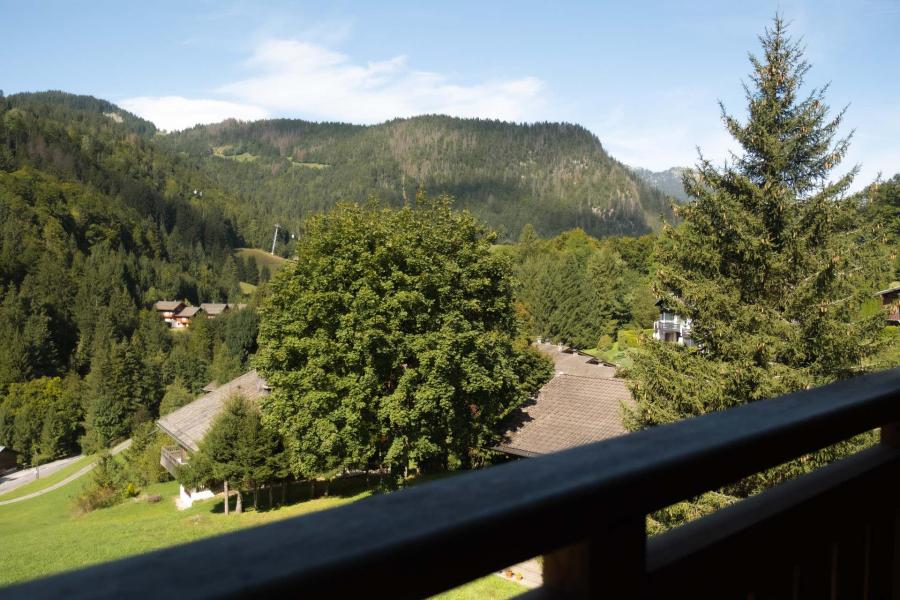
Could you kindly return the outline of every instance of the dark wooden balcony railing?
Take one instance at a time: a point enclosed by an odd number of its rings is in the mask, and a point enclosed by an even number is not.
[[[675,598],[897,598],[900,591],[900,553],[898,547],[900,479],[900,368],[700,417],[547,456],[515,462],[360,501],[350,505],[52,577],[1,590],[3,598],[101,598],[167,597],[200,598],[245,596],[331,598],[414,598],[436,593],[536,555],[544,554],[545,587],[528,594],[536,597]],[[645,514],[876,427],[881,427],[881,444],[665,534],[646,539]]]

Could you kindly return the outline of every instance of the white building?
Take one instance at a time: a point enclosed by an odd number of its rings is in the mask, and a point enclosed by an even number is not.
[[[676,343],[680,345],[690,346],[694,345],[691,335],[691,319],[682,317],[675,313],[666,309],[660,304],[660,317],[653,325],[653,337],[657,340]]]

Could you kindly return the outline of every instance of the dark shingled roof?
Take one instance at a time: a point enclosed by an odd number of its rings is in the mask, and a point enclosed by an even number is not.
[[[209,315],[214,316],[220,314],[228,309],[228,304],[224,303],[201,303],[200,308]]]
[[[175,315],[175,317],[187,318],[191,318],[195,316],[199,312],[202,310],[200,307],[190,306],[184,308]]]
[[[614,378],[616,368],[585,354],[551,344],[537,344],[537,349],[554,360],[555,375],[540,391],[537,396],[512,413],[506,423],[502,441],[496,448],[506,453],[527,457],[554,452],[610,438],[627,433],[622,421],[623,404],[631,402],[631,396],[624,380]]]
[[[173,311],[184,305],[184,303],[180,301],[157,301],[154,305],[155,310],[160,311]]]
[[[516,455],[529,457],[558,451],[614,437],[626,433],[622,420],[623,405],[632,399],[623,379],[595,378],[561,374],[556,376],[542,388],[537,397],[527,402],[513,413],[502,441],[497,447],[501,451]]]
[[[174,411],[160,418],[157,422],[158,427],[184,447],[195,452],[199,450],[199,445],[215,419],[222,411],[227,400],[233,396],[239,394],[252,401],[268,394],[269,390],[265,381],[253,370],[219,387],[213,391]]]

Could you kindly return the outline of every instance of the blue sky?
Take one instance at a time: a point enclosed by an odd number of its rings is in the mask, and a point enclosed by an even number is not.
[[[804,39],[813,68],[806,78],[811,86],[832,82],[827,100],[836,109],[849,104],[844,131],[856,130],[848,163],[862,163],[861,185],[882,171],[889,176],[900,169],[900,11],[899,1],[623,2],[467,2],[191,2],[28,2],[0,0],[0,23],[5,51],[0,54],[0,87],[6,94],[55,88],[107,98],[169,130],[230,117],[248,119],[279,116],[370,123],[393,117],[435,112],[518,121],[570,120],[590,128],[613,156],[629,164],[658,169],[695,163],[697,146],[711,159],[722,161],[730,144],[719,119],[717,100],[739,115],[743,112],[742,82],[750,71],[746,52],[758,50],[758,37],[777,9],[792,23],[792,33]]]

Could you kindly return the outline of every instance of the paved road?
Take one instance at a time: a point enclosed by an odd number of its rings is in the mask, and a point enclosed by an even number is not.
[[[25,468],[0,478],[0,494],[6,493],[35,480],[35,468]],[[81,455],[66,458],[51,462],[40,466],[40,477],[45,478],[79,460],[84,457]]]
[[[55,490],[88,473],[96,466],[96,461],[87,465],[68,477],[48,487],[26,495],[8,500],[0,501],[0,506],[16,503],[40,496]],[[113,455],[117,454],[127,448],[131,445],[131,440],[129,439],[112,448],[110,452]],[[81,456],[70,459],[64,459],[69,465]],[[25,481],[13,487],[18,487],[23,484],[34,480],[25,478]],[[53,469],[53,472],[58,471],[61,466]],[[45,474],[44,467],[41,467],[41,473]],[[64,461],[55,461],[59,463]]]

